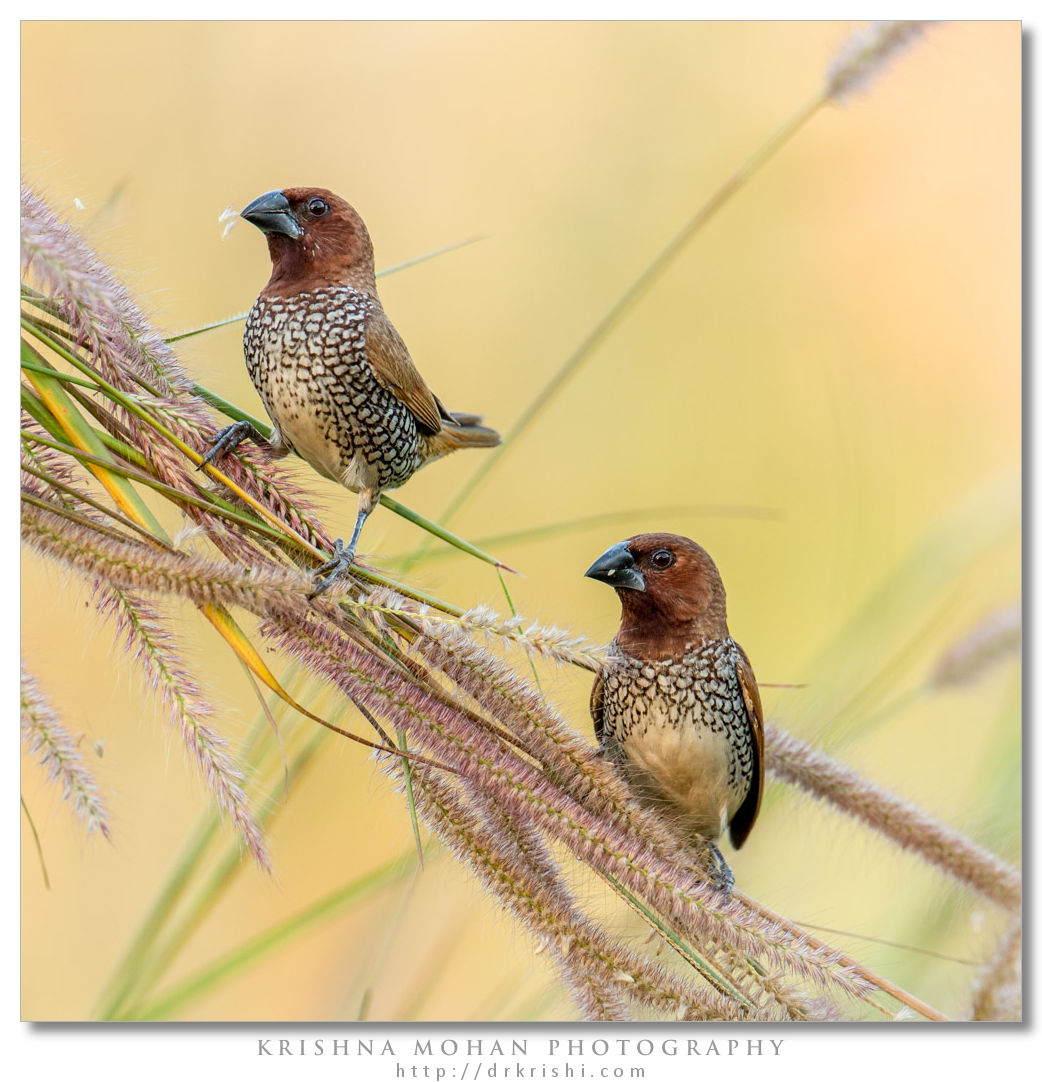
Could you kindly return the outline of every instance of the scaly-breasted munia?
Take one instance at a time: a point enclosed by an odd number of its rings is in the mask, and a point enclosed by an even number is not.
[[[619,762],[640,800],[665,814],[688,841],[704,838],[716,865],[715,884],[728,891],[734,879],[715,844],[727,827],[736,850],[745,842],[759,811],[763,782],[763,715],[757,684],[747,655],[728,633],[724,588],[717,568],[705,549],[685,537],[662,533],[637,535],[608,549],[584,574],[614,587],[622,604],[622,622],[592,689],[591,708],[596,734],[607,756]]]
[[[418,468],[455,450],[470,447],[493,447],[501,441],[497,432],[479,425],[480,417],[448,411],[428,387],[414,365],[405,344],[385,314],[376,291],[373,248],[367,228],[353,207],[331,192],[317,188],[293,188],[266,193],[249,204],[240,214],[266,234],[272,265],[271,277],[247,316],[243,339],[248,372],[275,427],[270,449],[277,455],[294,451],[320,473],[359,494],[357,517],[348,547],[338,539],[334,558],[317,573],[332,572],[316,585],[316,592],[326,588],[353,558],[362,526],[383,490],[402,486]],[[226,452],[255,432],[246,421],[220,431],[204,463]]]

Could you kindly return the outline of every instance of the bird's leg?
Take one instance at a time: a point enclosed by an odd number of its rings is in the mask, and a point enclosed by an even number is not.
[[[334,543],[334,553],[332,558],[316,570],[317,582],[311,596],[312,598],[323,592],[341,575],[349,569],[353,561],[359,536],[364,523],[376,504],[380,493],[377,489],[367,488],[361,490],[359,494],[358,510],[352,535],[349,544],[345,547],[342,539],[338,538]]]
[[[208,440],[214,445],[204,456],[196,468],[201,469],[216,459],[235,449],[243,440],[250,438],[257,442],[261,442],[259,435],[249,421],[242,420],[225,427]]]
[[[708,850],[713,870],[712,878],[714,889],[723,892],[725,896],[730,894],[734,881],[734,875],[715,843],[709,842]]]
[[[309,594],[309,598],[313,598],[324,592],[337,578],[349,568],[353,560],[354,551],[345,548],[342,538],[337,538],[334,542],[333,557],[315,570],[316,582],[313,591]]]

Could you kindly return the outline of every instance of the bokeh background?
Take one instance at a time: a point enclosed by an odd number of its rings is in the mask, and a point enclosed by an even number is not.
[[[524,614],[608,641],[617,623],[616,599],[581,573],[608,544],[648,528],[688,533],[715,555],[729,592],[730,624],[765,683],[808,685],[764,690],[766,712],[1015,862],[1019,853],[1019,665],[1009,658],[961,689],[925,690],[933,663],[954,640],[1019,601],[1020,309],[1020,26],[1012,22],[936,26],[847,105],[824,109],[708,225],[518,441],[451,524],[523,572],[508,585]],[[347,197],[367,220],[382,267],[479,234],[483,240],[381,280],[383,303],[439,397],[506,431],[620,293],[711,193],[819,88],[827,65],[853,27],[838,23],[107,23],[23,23],[22,157],[25,179],[82,230],[166,334],[245,311],[268,276],[263,238],[243,223],[222,242],[217,215],[277,186],[319,184]],[[85,835],[35,763],[24,761],[23,793],[38,827],[53,885],[44,890],[32,837],[22,821],[22,1015],[32,1019],[85,1019],[208,802],[177,741],[76,581],[26,556],[23,563],[23,654],[88,755],[114,813],[115,844]],[[177,1012],[188,1019],[554,1019],[574,1016],[533,947],[444,854],[383,892],[320,923]],[[743,889],[797,920],[937,951],[947,958],[832,934],[863,961],[946,1012],[965,1009],[971,960],[985,958],[1002,926],[993,909],[831,812],[771,787],[760,824],[732,865]],[[277,872],[272,880],[247,864],[173,967],[172,982],[412,846],[404,801],[358,746],[329,741],[310,773],[288,792],[270,838]],[[186,610],[178,629],[235,746],[258,709],[241,670],[208,627]],[[238,325],[187,340],[179,354],[193,377],[248,409],[261,409],[243,366]],[[437,547],[410,575],[417,584],[461,605],[506,603],[490,568]],[[398,497],[435,519],[480,463],[476,453],[459,455],[417,475]],[[389,569],[424,536],[383,509],[368,522],[362,548]],[[583,673],[542,669],[545,690],[592,741]],[[350,532],[355,499],[297,464],[336,533]],[[541,539],[494,539],[546,526]]]

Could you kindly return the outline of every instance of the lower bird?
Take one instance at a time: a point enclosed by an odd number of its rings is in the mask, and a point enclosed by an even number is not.
[[[376,290],[372,241],[362,219],[347,202],[326,189],[301,187],[268,192],[251,202],[240,214],[266,235],[272,266],[271,277],[248,314],[243,338],[247,368],[275,429],[269,447],[278,456],[294,451],[320,473],[359,494],[356,522],[347,547],[338,538],[333,559],[317,571],[316,593],[325,589],[352,563],[362,526],[384,490],[400,487],[422,466],[460,448],[497,446],[500,434],[480,425],[481,417],[447,410],[420,376],[402,339],[385,314]],[[201,466],[228,452],[246,437],[260,438],[248,422],[238,422],[218,432]]]
[[[596,735],[606,754],[621,765],[641,801],[664,814],[690,843],[701,839],[708,846],[714,865],[714,886],[729,893],[734,877],[715,844],[727,828],[736,850],[744,843],[758,815],[763,785],[763,713],[757,685],[748,657],[728,632],[724,587],[716,565],[705,550],[687,537],[649,532],[613,545],[584,573],[615,588],[622,605],[621,624],[593,686],[591,709]]]

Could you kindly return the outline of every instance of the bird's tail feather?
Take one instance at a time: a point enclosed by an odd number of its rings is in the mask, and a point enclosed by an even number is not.
[[[501,436],[496,430],[479,425],[481,418],[473,414],[453,413],[453,422],[443,422],[441,430],[431,438],[432,449],[439,456],[456,450],[468,448],[490,448],[501,444]]]
[[[449,411],[446,419],[458,426],[463,427],[469,427],[480,426],[483,417],[472,413]]]

